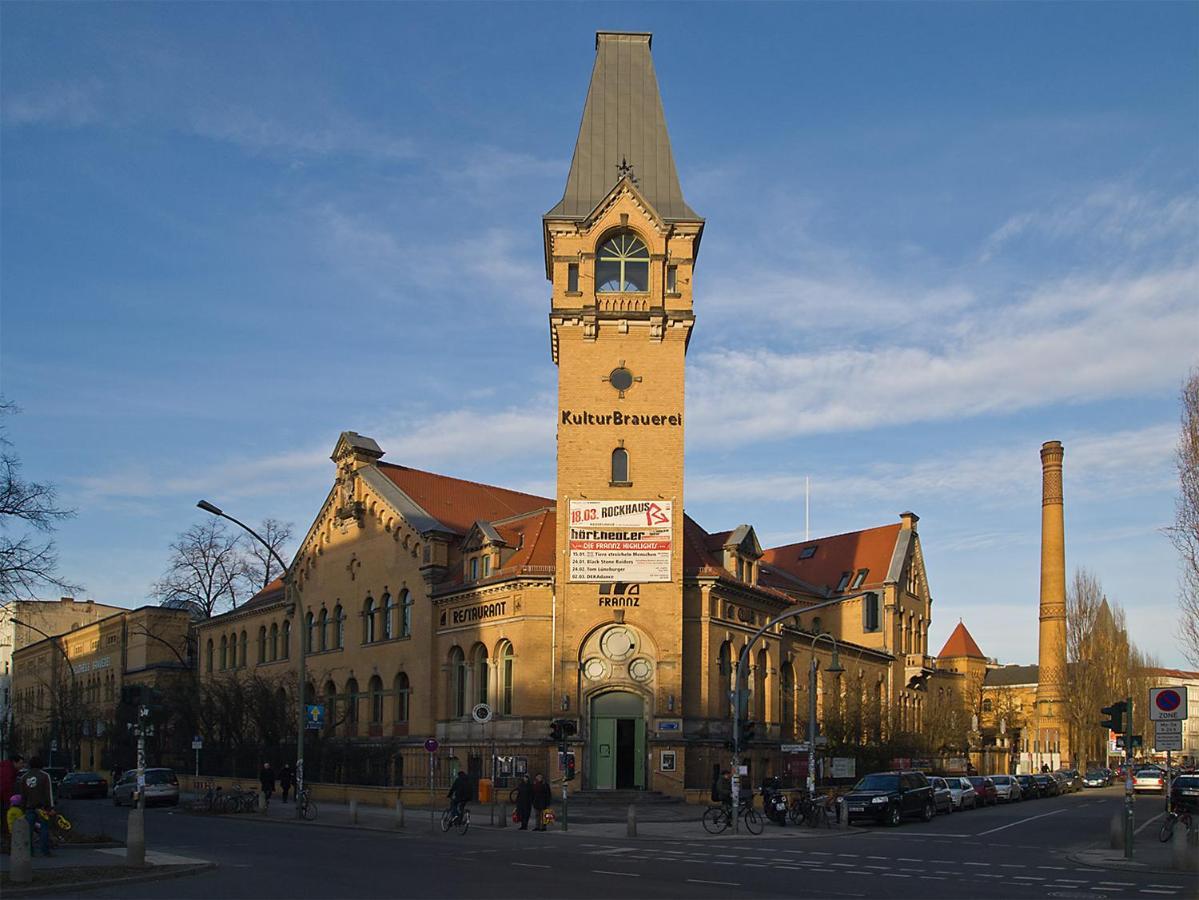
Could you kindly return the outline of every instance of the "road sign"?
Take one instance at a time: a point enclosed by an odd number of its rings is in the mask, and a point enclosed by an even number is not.
[[[784,753],[806,753],[809,749],[809,745],[806,741],[801,743],[791,744],[782,744],[780,750]]]
[[[436,738],[430,737],[424,743],[424,748],[428,753],[432,754],[436,753],[440,745]]]
[[[50,748],[51,752],[58,752],[58,740],[51,740],[50,744]]]
[[[306,719],[305,724],[306,730],[321,730],[324,726],[324,715],[325,711],[323,705],[306,705]]]
[[[488,703],[478,703],[472,709],[472,717],[474,721],[481,724],[490,721],[492,717],[492,709]]]
[[[1155,723],[1155,733],[1154,750],[1159,751],[1182,751],[1182,740],[1181,721],[1160,721]]]
[[[1150,717],[1151,721],[1174,720],[1183,720],[1188,717],[1187,704],[1187,687],[1166,687],[1164,688],[1151,688],[1149,692],[1149,701]]]
[[[203,746],[203,742],[201,736],[194,736],[191,746],[193,750],[200,750]]]
[[[1176,720],[1162,720],[1154,723],[1156,733],[1159,735],[1166,734],[1182,734],[1182,721]]]

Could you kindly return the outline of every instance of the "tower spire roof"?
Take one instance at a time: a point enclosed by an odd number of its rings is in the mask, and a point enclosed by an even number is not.
[[[963,622],[960,620],[939,654],[939,658],[954,658],[967,657],[987,659],[967,629]]]
[[[596,36],[596,57],[575,150],[562,200],[546,214],[547,218],[583,219],[591,213],[624,176],[628,176],[663,219],[700,221],[700,217],[685,203],[675,166],[650,49],[652,37],[649,33],[598,32]]]

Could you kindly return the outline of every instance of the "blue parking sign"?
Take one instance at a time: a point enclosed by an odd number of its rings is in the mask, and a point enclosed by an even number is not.
[[[324,726],[324,705],[306,705],[306,730],[321,730]]]

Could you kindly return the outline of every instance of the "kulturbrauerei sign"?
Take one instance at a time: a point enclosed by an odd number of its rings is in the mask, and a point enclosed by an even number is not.
[[[671,501],[573,501],[569,502],[569,577],[572,582],[670,582],[674,522]]]

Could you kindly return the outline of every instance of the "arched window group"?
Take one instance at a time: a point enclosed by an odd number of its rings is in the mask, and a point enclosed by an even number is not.
[[[496,645],[494,660],[490,657],[486,645],[476,643],[468,655],[458,646],[451,648],[447,661],[449,680],[449,697],[448,712],[451,717],[462,718],[468,716],[476,703],[488,703],[497,715],[513,715],[515,694],[515,655],[512,643],[505,638]],[[495,669],[494,679],[492,675],[493,664]]]
[[[392,680],[388,689],[382,677],[376,674],[369,679],[365,693],[361,691],[359,683],[353,676],[345,682],[344,689],[340,691],[334,679],[327,680],[323,689],[323,703],[325,707],[325,728],[331,733],[340,732],[348,736],[356,736],[363,712],[363,702],[371,735],[381,735],[389,717],[395,733],[405,734],[410,716],[412,692],[408,675],[401,670]],[[305,690],[306,702],[312,702],[316,694],[316,687],[310,682]]]

